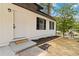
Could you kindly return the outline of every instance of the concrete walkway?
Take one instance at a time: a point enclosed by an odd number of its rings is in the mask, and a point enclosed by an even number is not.
[[[46,43],[52,45],[46,50],[44,50],[40,48],[37,46],[34,47],[23,51],[19,53],[18,54],[18,55],[23,56],[79,56],[79,42],[77,42],[71,39],[68,39],[59,37],[58,39],[57,37],[57,39],[46,42]]]

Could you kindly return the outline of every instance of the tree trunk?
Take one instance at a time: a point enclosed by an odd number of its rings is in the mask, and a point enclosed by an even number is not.
[[[63,33],[63,38],[64,36],[64,31]]]
[[[48,13],[50,16],[51,12],[52,4],[50,3],[48,3]]]

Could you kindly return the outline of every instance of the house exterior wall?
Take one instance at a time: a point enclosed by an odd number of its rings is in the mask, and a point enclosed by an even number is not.
[[[15,9],[15,16],[16,16],[15,18],[16,23],[18,25],[18,22],[20,22],[21,23],[22,22],[23,24],[20,24],[20,27],[22,27],[22,30],[19,30],[19,28],[16,29],[18,31],[15,33],[16,34],[16,37],[25,37],[30,39],[37,39],[37,38],[41,38],[42,37],[52,36],[55,35],[55,30],[56,30],[56,22],[55,21],[30,11],[17,6],[14,8]],[[44,18],[46,20],[46,30],[36,30],[36,19],[37,17]],[[55,23],[54,27],[55,27],[54,30],[49,30],[49,21],[53,21]],[[16,14],[19,16],[16,16]],[[17,34],[20,34],[20,35],[17,35]],[[23,33],[22,35],[21,33]],[[19,26],[16,26],[19,27]],[[17,17],[17,19],[16,18]],[[20,33],[20,32],[22,32]],[[22,16],[22,17],[21,16]],[[17,20],[17,21],[16,20]],[[18,30],[17,29],[18,29]]]
[[[12,42],[13,36],[13,16],[12,12],[10,13],[9,13],[7,8],[6,5],[7,4],[0,4],[0,46],[7,45],[8,45],[11,40]]]
[[[15,38],[17,38],[21,37],[25,37],[29,39],[38,39],[38,38],[50,36],[54,36],[56,31],[56,22],[55,21],[40,15],[33,12],[25,9],[21,7],[17,6],[13,4],[0,4],[0,23],[1,21],[0,26],[0,41],[1,45],[3,42],[5,45],[5,42],[11,42],[15,36]],[[36,30],[36,18],[39,17],[46,19],[46,30]],[[53,21],[55,25],[54,26],[54,30],[49,30],[49,21]],[[13,28],[13,23],[15,23],[16,28],[14,31]],[[9,7],[11,10],[11,11],[9,14],[8,9]]]

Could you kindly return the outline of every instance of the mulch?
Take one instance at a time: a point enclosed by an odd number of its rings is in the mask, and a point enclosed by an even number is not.
[[[51,45],[46,43],[38,47],[44,50],[48,50],[48,49]]]
[[[60,36],[53,36],[49,37],[41,38],[37,40],[31,40],[37,43],[37,45],[39,45],[49,41],[55,39],[59,37]]]

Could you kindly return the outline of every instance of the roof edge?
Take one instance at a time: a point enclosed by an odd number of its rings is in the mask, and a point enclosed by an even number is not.
[[[15,4],[17,3],[11,3],[13,4],[23,8],[29,10],[33,12],[41,15],[45,17],[53,20],[56,21],[55,18],[50,15],[47,14],[41,11],[37,10],[35,11],[28,8],[26,8],[21,5],[16,5],[19,3]],[[40,6],[38,4],[34,3],[32,4],[34,4],[38,6]]]

